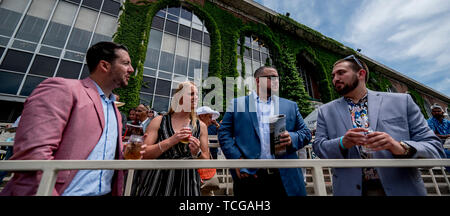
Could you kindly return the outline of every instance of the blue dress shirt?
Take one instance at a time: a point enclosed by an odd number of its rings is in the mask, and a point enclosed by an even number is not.
[[[113,103],[115,100],[114,94],[111,94],[109,98],[107,98],[101,88],[93,81],[96,86],[101,98],[105,122],[105,127],[99,141],[86,160],[114,160],[117,146],[118,134],[118,130],[117,119]],[[107,194],[111,192],[111,187],[114,170],[79,170],[73,179],[71,183],[67,188],[62,195],[65,196],[98,196]]]

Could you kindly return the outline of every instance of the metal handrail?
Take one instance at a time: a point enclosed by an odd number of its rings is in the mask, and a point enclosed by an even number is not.
[[[450,159],[324,159],[316,160],[304,159],[252,160],[248,159],[244,160],[236,160],[231,160],[117,160],[101,161],[79,160],[18,160],[4,161],[0,162],[0,170],[11,171],[35,171],[42,170],[43,173],[36,196],[51,196],[55,184],[58,171],[65,170],[93,170],[104,169],[119,170],[138,169],[143,170],[150,169],[186,169],[209,168],[297,168],[308,167],[312,168],[312,173],[315,195],[323,196],[327,196],[323,171],[323,167],[340,168],[367,167],[419,167],[430,168],[435,167],[450,166]]]

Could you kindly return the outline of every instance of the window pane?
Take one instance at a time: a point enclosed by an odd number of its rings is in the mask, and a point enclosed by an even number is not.
[[[190,51],[190,58],[193,59],[200,61],[201,53],[201,45],[197,43],[193,42],[191,42]]]
[[[193,40],[201,43],[202,39],[202,32],[198,30],[194,29],[192,29],[192,38],[191,36],[192,40]]]
[[[211,45],[210,38],[209,34],[205,33],[204,35],[204,39],[203,43],[208,46],[210,46]]]
[[[0,56],[2,56],[5,49],[6,48],[0,47]]]
[[[161,71],[159,71],[158,78],[166,79],[171,80],[172,78],[172,73],[168,73]]]
[[[164,34],[163,36],[163,40],[162,51],[164,51],[170,53],[175,53],[175,51],[176,37],[172,35],[168,34]]]
[[[78,61],[82,62],[84,60],[85,54],[72,52],[68,51],[67,50],[64,56],[64,58],[65,58]]]
[[[202,62],[202,71],[203,71],[202,75],[202,79],[206,79],[208,76],[209,72],[208,63],[204,62]]]
[[[252,50],[253,52],[253,59],[257,61],[260,61],[260,56],[258,51],[254,50]]]
[[[34,74],[41,75],[45,76],[52,77],[55,71],[58,60],[59,59],[43,56],[37,55],[34,60],[29,73]]]
[[[62,60],[58,69],[58,71],[56,75],[57,77],[61,77],[73,79],[78,79],[79,74],[81,69],[82,64],[64,60]]]
[[[210,54],[210,48],[206,46],[203,46],[202,55],[202,61],[205,62],[209,62]]]
[[[158,96],[155,96],[154,99],[154,104],[152,106],[156,111],[161,112],[163,111],[166,112],[168,111],[169,103],[169,98],[162,97]]]
[[[80,79],[84,79],[88,77],[90,75],[89,70],[86,64],[84,64],[84,66],[82,70],[82,73]]]
[[[178,56],[177,54],[175,62],[175,68],[174,72],[177,74],[184,75],[186,75],[187,71],[187,67],[188,59],[186,57]]]
[[[153,68],[157,68],[159,54],[159,50],[157,50],[149,48],[148,50],[147,48],[146,60],[145,58],[144,66],[147,67]]]
[[[180,7],[169,7],[168,9],[168,13],[172,14],[176,16],[179,16],[180,12]]]
[[[167,96],[169,96],[171,87],[171,82],[169,81],[158,79],[156,84],[156,88],[155,93],[156,94]]]
[[[19,74],[11,73],[0,71],[0,78],[1,76],[0,83],[0,91],[1,93],[14,94],[14,95],[18,93],[17,92],[22,81],[24,75]]]
[[[58,47],[63,48],[70,30],[70,27],[76,14],[77,6],[66,2],[61,1],[58,5],[55,12],[44,38],[43,43],[46,44]]]
[[[150,35],[148,47],[153,49],[158,50],[161,48],[162,34],[162,32],[157,30],[151,29],[150,31]]]
[[[192,12],[191,12],[184,8],[181,8],[181,17],[187,20],[191,21],[192,19]]]
[[[22,23],[16,36],[18,38],[34,42],[38,42],[43,32],[45,26],[55,3],[55,0],[41,0],[39,1],[33,1]]]
[[[27,69],[32,57],[32,54],[14,50],[9,50],[6,54],[6,55],[1,65],[0,64],[0,69],[4,69],[14,71],[22,72],[26,72]]]
[[[150,94],[142,94],[141,92],[140,97],[140,103],[146,105],[150,105],[152,102],[153,96],[152,94],[148,95]]]
[[[172,72],[173,66],[174,54],[163,52],[161,52],[161,55],[159,69],[162,70],[170,72]]]
[[[177,34],[177,28],[178,26],[176,22],[174,22],[167,20],[166,23],[165,27],[165,31],[170,33]]]
[[[25,50],[32,52],[36,49],[37,45],[36,43],[27,42],[16,40],[15,40],[12,45],[12,47]]]
[[[144,68],[143,74],[151,76],[156,76],[156,70],[152,69]]]
[[[202,22],[194,13],[193,15],[193,22],[198,24],[202,24]]]
[[[102,11],[112,14],[117,16],[119,14],[120,4],[119,2],[116,2],[112,0],[105,0],[102,9]]]
[[[27,77],[21,91],[20,95],[25,96],[29,96],[32,92],[40,83],[46,79],[46,78],[37,77],[31,76],[27,76]]]
[[[153,16],[152,24],[152,28],[157,28],[155,29],[163,30],[164,23],[164,19],[156,16],[154,18]]]
[[[0,5],[0,34],[3,35],[7,36],[11,36],[18,23],[20,19],[21,15],[27,6],[28,0],[4,0]]]
[[[167,14],[167,19],[170,20],[175,21],[173,22],[178,22],[179,18],[176,16],[169,14]]]
[[[82,52],[86,52],[88,47],[91,35],[91,33],[93,30],[97,16],[97,12],[85,8],[81,8],[74,28],[70,36],[69,42],[67,48],[71,50]]]
[[[181,38],[178,38],[176,52],[177,55],[184,57],[188,57],[189,45],[189,41]]]
[[[112,37],[115,31],[116,31],[117,23],[117,18],[114,17],[109,15],[101,14],[100,15],[99,20],[97,25],[93,39],[92,44],[96,44],[97,42],[104,41],[112,41]]]
[[[251,57],[250,49],[248,47],[244,47],[244,57],[252,58]]]
[[[245,70],[245,74],[244,78],[250,76],[254,75],[253,74],[253,71],[251,65],[251,60],[250,60],[246,58],[244,58]]]
[[[179,28],[179,35],[182,37],[184,37],[188,39],[190,38],[190,28],[184,25],[181,25],[180,23]]]
[[[154,89],[155,85],[155,78],[148,77],[144,76],[143,79],[142,88],[141,86],[141,91],[144,92],[153,94]]]
[[[201,62],[196,60],[190,59],[189,62],[189,71],[188,76],[193,77],[194,77],[194,73],[198,70],[198,72],[202,73],[201,72]]]
[[[82,5],[90,7],[98,10],[98,8],[99,10],[102,3],[102,0],[84,0],[82,4]]]

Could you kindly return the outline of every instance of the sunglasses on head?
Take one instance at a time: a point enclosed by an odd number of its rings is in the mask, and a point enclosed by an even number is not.
[[[365,69],[364,68],[359,60],[352,54],[353,55],[350,55],[344,58],[344,60],[354,60],[358,65],[361,69]]]

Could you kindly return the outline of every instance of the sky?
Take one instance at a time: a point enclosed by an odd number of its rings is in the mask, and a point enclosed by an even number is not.
[[[444,0],[255,0],[255,1],[281,14],[290,13],[291,18],[321,33],[326,36],[334,39],[355,50],[359,48],[362,54],[399,72],[445,95],[450,97],[450,0]]]

